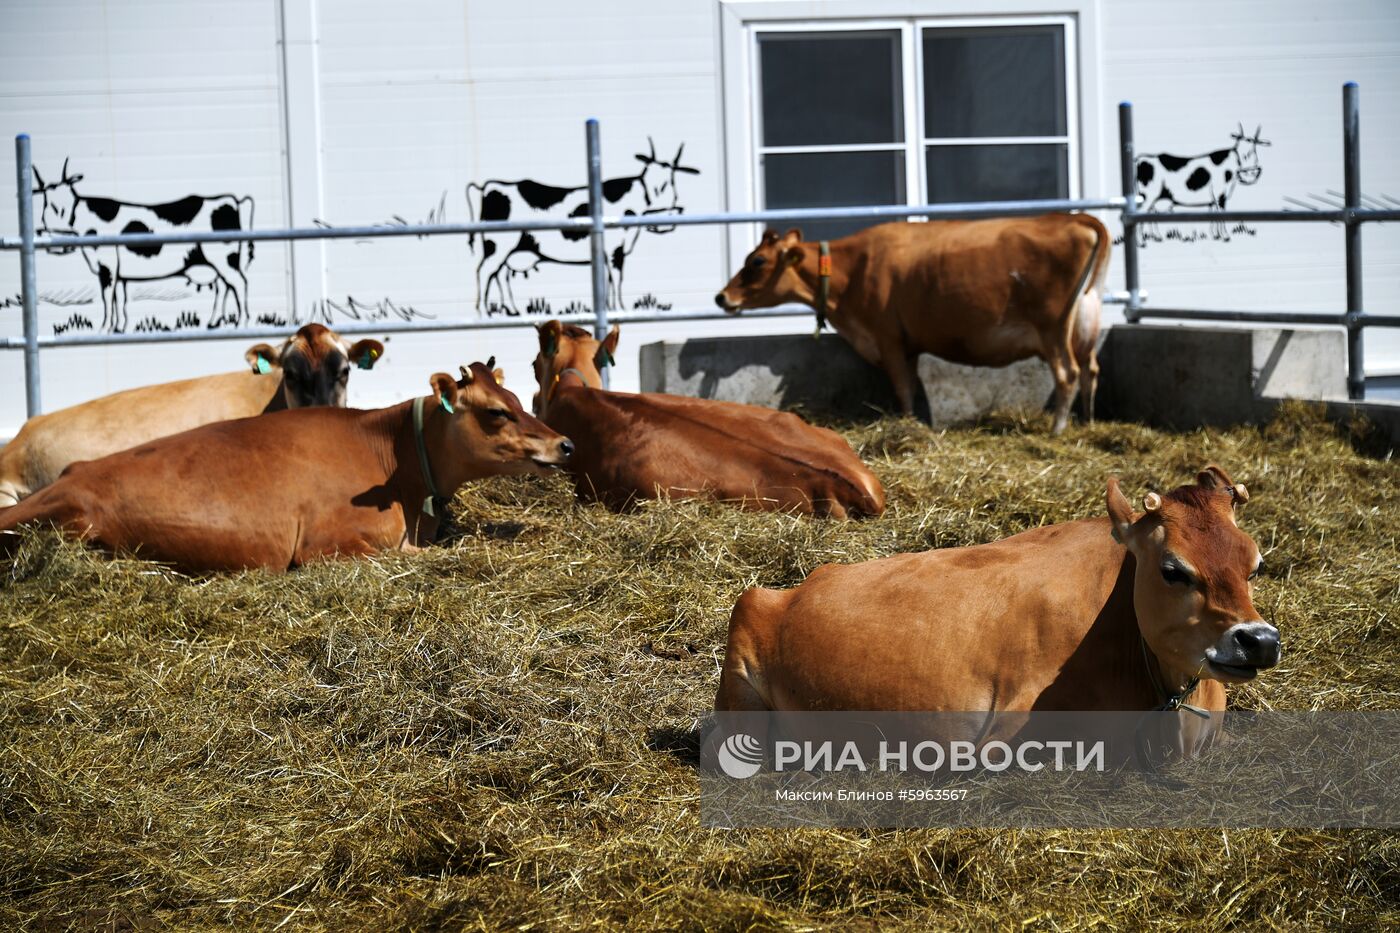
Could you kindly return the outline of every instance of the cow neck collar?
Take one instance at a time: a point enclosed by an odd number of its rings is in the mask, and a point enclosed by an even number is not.
[[[550,389],[548,399],[552,401],[560,386],[560,383],[564,375],[571,373],[575,375],[583,386],[587,387],[587,381],[583,373],[579,370],[573,367],[569,367],[555,373]]]
[[[822,330],[827,324],[827,316],[830,298],[831,262],[830,242],[822,239],[819,243],[817,300],[815,305],[816,319],[814,337],[819,336]]]
[[[446,504],[447,500],[439,491],[435,483],[427,452],[424,431],[425,414],[424,409],[425,397],[418,397],[413,400],[412,415],[414,440],[419,462],[422,479],[428,493],[421,506],[422,513],[430,517],[437,517],[437,510]]]
[[[1139,634],[1139,641],[1145,667],[1159,704],[1151,711],[1158,712],[1173,712],[1182,709],[1204,718],[1209,718],[1209,712],[1200,707],[1192,705],[1186,702],[1196,690],[1200,682],[1199,676],[1194,677],[1179,691],[1169,694],[1162,682],[1160,674],[1160,666],[1145,639]]]

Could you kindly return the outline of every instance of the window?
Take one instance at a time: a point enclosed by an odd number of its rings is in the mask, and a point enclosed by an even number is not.
[[[755,188],[758,204],[771,209],[872,204],[924,204],[1032,198],[1067,198],[1077,195],[1073,19],[1061,16],[1009,20],[965,21],[913,20],[856,24],[767,24],[752,27]],[[869,225],[865,220],[804,224],[808,239],[839,237]]]

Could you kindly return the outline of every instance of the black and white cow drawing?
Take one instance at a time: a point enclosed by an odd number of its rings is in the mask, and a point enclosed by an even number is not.
[[[1253,135],[1246,135],[1242,122],[1231,136],[1234,142],[1231,147],[1196,156],[1180,156],[1164,153],[1140,156],[1136,163],[1137,190],[1143,199],[1141,209],[1148,211],[1171,211],[1178,207],[1205,208],[1211,211],[1224,211],[1238,184],[1254,185],[1262,173],[1258,156],[1259,146],[1269,146],[1270,142],[1261,138],[1261,127],[1257,127]],[[1229,231],[1222,221],[1211,224],[1214,238],[1229,241]],[[1144,238],[1149,234],[1142,224]]]
[[[480,238],[480,252],[476,263],[477,308],[500,309],[511,315],[519,313],[514,290],[514,278],[526,278],[544,264],[587,266],[590,261],[590,243],[587,231],[531,231],[479,234],[468,238],[473,250]],[[553,217],[587,217],[591,213],[587,186],[559,187],[530,180],[512,181],[490,180],[467,185],[466,194],[472,220],[497,221]],[[698,175],[700,170],[682,165],[683,142],[671,160],[657,158],[654,144],[649,139],[649,153],[635,155],[642,164],[639,174],[606,179],[602,184],[605,214],[629,216],[682,212],[677,189],[678,174]],[[669,234],[675,225],[609,229],[605,235],[609,280],[609,306],[624,307],[622,287],[625,266],[643,231]]]
[[[245,324],[248,316],[247,268],[253,257],[253,242],[244,242],[126,246],[79,247],[91,272],[98,278],[103,306],[103,330],[123,333],[127,328],[127,288],[129,283],[181,278],[197,287],[212,286],[214,294],[212,325],[219,323]],[[36,226],[47,234],[97,235],[168,232],[182,229],[228,231],[251,229],[253,221],[253,198],[226,194],[211,196],[191,195],[168,203],[140,204],[78,193],[76,186],[84,175],[70,175],[65,160],[60,180],[45,183],[36,167],[34,195],[42,199]],[[227,305],[234,304],[232,316]]]

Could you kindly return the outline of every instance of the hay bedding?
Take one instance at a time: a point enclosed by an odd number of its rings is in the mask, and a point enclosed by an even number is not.
[[[1223,463],[1254,494],[1243,519],[1267,555],[1257,603],[1286,639],[1283,666],[1231,695],[1245,708],[1396,708],[1400,689],[1400,466],[1296,406],[1265,428],[1170,434],[1118,423],[1078,428],[1052,440],[1042,420],[991,419],[975,428],[938,433],[903,419],[843,428],[887,485],[891,508],[882,520],[842,525],[691,502],[653,503],[625,516],[573,504],[565,479],[497,481],[469,487],[456,501],[461,537],[428,553],[328,564],[280,577],[256,573],[191,579],[137,560],[108,561],[48,534],[33,534],[0,580],[0,925],[7,928],[518,929],[1103,928],[1367,928],[1400,918],[1400,842],[1384,832],[704,831],[697,825],[693,727],[712,702],[729,608],[747,585],[792,586],[818,564],[990,540],[1039,524],[1101,513],[1105,476],[1116,471],[1133,491],[1179,484],[1207,459]]]

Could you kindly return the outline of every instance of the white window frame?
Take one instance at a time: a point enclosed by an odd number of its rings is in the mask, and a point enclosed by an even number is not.
[[[764,32],[903,30],[902,58],[905,143],[892,145],[860,144],[848,147],[861,152],[906,147],[905,204],[921,204],[927,188],[925,146],[930,144],[1067,143],[1069,197],[1078,198],[1084,190],[1104,191],[1103,116],[1100,111],[1100,0],[836,0],[719,0],[725,205],[729,211],[758,210],[763,203],[760,136],[761,103],[758,69],[758,36]],[[977,137],[959,141],[923,139],[922,29],[928,27],[983,27],[1062,24],[1065,38],[1066,137]],[[724,276],[728,276],[757,241],[763,225],[728,226]],[[812,151],[839,151],[841,147],[814,146]],[[793,147],[769,147],[779,151],[793,151]]]

